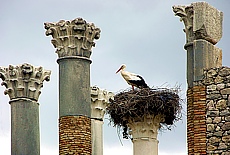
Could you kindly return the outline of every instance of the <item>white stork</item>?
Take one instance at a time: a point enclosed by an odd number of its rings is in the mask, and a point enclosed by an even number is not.
[[[128,84],[132,86],[132,90],[134,90],[134,86],[141,89],[142,88],[149,88],[142,77],[140,75],[136,75],[136,74],[125,71],[126,65],[124,64],[117,70],[116,74],[117,73],[120,71],[121,71],[121,74],[124,79],[125,79]]]

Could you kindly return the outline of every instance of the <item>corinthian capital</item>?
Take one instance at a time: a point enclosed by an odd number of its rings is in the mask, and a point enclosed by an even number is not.
[[[95,86],[93,87],[91,87],[91,116],[92,118],[103,119],[105,112],[107,106],[111,98],[113,101],[114,97],[114,94],[111,92],[107,92],[106,90],[102,90]]]
[[[175,16],[179,16],[180,18],[181,23],[183,20],[185,27],[184,29],[183,29],[186,34],[186,42],[188,43],[193,41],[194,40],[193,27],[193,15],[194,13],[193,6],[182,6],[178,5],[180,6],[173,6],[173,10],[175,14]]]
[[[163,120],[164,122],[165,116],[163,115],[159,115],[153,116],[155,115],[151,115],[147,116],[143,116],[141,120],[137,120],[133,119],[132,121],[131,118],[128,122],[128,126],[130,129],[129,134],[133,136],[132,137],[134,141],[137,140],[156,139],[157,141],[157,136],[159,128],[161,127],[160,124]]]
[[[53,39],[51,41],[54,46],[56,49],[56,53],[58,54],[59,58],[69,56],[79,56],[89,58],[91,54],[91,50],[92,46],[95,46],[94,39],[99,39],[101,30],[92,23],[88,23],[84,20],[81,18],[76,18],[75,20],[69,21],[60,20],[59,22],[55,23],[44,23],[46,31],[46,35],[52,35]]]
[[[186,37],[187,43],[193,42],[193,40],[202,39],[203,39],[213,44],[215,44],[221,39],[222,35],[222,27],[223,13],[210,5],[206,2],[195,2],[190,5],[186,6],[173,6],[173,10],[175,14],[175,15],[180,17],[180,21],[183,21],[185,26],[184,32],[186,33]]]
[[[43,67],[35,67],[29,64],[25,63],[17,66],[9,65],[9,67],[0,67],[0,78],[4,81],[0,84],[3,85],[7,88],[4,92],[5,95],[8,94],[11,100],[15,99],[24,98],[33,100],[37,101],[39,96],[41,92],[40,90],[43,85],[43,80],[49,81],[50,77],[51,71],[47,70],[44,70]]]

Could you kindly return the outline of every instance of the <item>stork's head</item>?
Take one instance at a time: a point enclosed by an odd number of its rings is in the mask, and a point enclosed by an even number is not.
[[[118,69],[116,73],[117,73],[121,70],[124,70],[126,67],[125,63],[124,65],[123,63],[119,69]]]

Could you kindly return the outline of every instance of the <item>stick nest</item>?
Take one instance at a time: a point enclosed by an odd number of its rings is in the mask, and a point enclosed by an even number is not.
[[[131,90],[127,90],[120,92],[114,96],[114,100],[110,100],[111,104],[107,108],[107,112],[110,116],[109,120],[115,125],[113,126],[123,127],[124,133],[127,128],[128,120],[133,119],[137,119],[141,120],[144,116],[151,115],[155,116],[160,114],[164,118],[161,123],[161,127],[166,126],[168,130],[175,122],[181,119],[181,111],[182,109],[181,100],[178,94],[179,92],[179,88],[170,89],[166,88],[159,88],[155,89],[151,88],[143,88],[145,89]]]

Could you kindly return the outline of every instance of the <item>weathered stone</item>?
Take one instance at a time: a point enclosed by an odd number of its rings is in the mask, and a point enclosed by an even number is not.
[[[230,130],[225,132],[227,132],[226,136],[227,135],[230,135]]]
[[[212,118],[210,117],[209,116],[206,120],[207,125],[208,124],[212,123]]]
[[[7,67],[0,67],[0,77],[3,81],[2,83],[6,88],[4,93],[9,95],[10,99],[11,111],[11,154],[14,155],[18,154],[22,155],[27,155],[31,154],[36,155],[40,155],[40,142],[39,119],[39,103],[37,102],[40,94],[41,94],[41,89],[45,80],[49,82],[51,71],[45,70],[41,67],[35,67],[25,62],[24,64],[16,66],[10,65]]]
[[[222,154],[220,155],[230,155],[230,152],[228,151],[226,152],[222,152]]]
[[[9,67],[0,67],[0,77],[3,81],[1,85],[3,85],[7,88],[4,92],[5,96],[7,93],[12,101],[12,99],[23,98],[27,98],[36,101],[38,101],[39,95],[41,94],[41,90],[40,90],[43,86],[43,81],[49,81],[50,77],[51,71],[47,70],[44,70],[43,67],[35,67],[27,63],[22,64],[17,66],[9,65]]]
[[[218,123],[218,126],[222,127],[224,124],[225,123],[222,122]]]
[[[220,116],[229,116],[230,114],[229,110],[224,110],[220,112]]]
[[[223,100],[219,100],[216,105],[216,108],[221,110],[226,108],[227,106],[226,102],[227,104],[226,100],[222,99]]]
[[[223,126],[222,127],[223,130],[230,130],[230,122],[225,122]]]
[[[211,101],[207,102],[207,109],[210,110],[216,110],[215,105],[213,100],[209,100]]]
[[[217,86],[213,84],[214,85],[209,85],[205,88],[207,88],[207,91],[211,92],[216,90]]]
[[[217,84],[217,90],[220,90],[225,88],[225,84],[223,83],[219,83],[221,84]]]
[[[223,67],[219,72],[219,75],[224,77],[230,75],[230,68]]]
[[[58,54],[59,58],[69,56],[78,56],[82,57],[89,58],[92,52],[91,49],[94,45],[95,47],[94,39],[99,39],[100,37],[100,29],[96,27],[93,23],[87,23],[84,19],[80,18],[76,18],[75,20],[69,21],[60,20],[59,22],[55,23],[44,23],[46,31],[46,35],[52,35],[53,39],[51,41],[55,48],[57,49],[56,52]]]
[[[225,117],[225,121],[226,121],[230,122],[230,116],[226,116],[228,117]]]
[[[219,111],[215,110],[211,111],[209,111],[207,112],[207,116],[214,117],[219,116]]]
[[[213,133],[212,132],[207,132],[206,137],[206,138],[210,138],[213,137]]]
[[[215,130],[215,131],[219,131],[220,129],[220,127],[218,125]]]
[[[225,136],[229,135],[228,131],[224,131],[223,136]]]
[[[214,124],[207,124],[207,131],[214,131],[215,127],[214,128]]]
[[[224,144],[226,143],[220,143],[218,149],[222,150],[227,148],[228,147]]]
[[[109,104],[109,100],[111,99],[115,99],[113,98],[114,94],[111,92],[107,92],[109,91],[99,89],[99,87],[93,86],[95,87],[91,87],[91,118],[94,118],[98,119],[103,120],[103,119],[107,105]]]
[[[197,3],[193,3],[189,6],[173,6],[173,10],[176,16],[178,16],[182,18],[180,20],[184,22],[185,26],[184,32],[185,31],[186,33],[187,43],[190,42],[195,39],[203,39],[215,44],[221,39],[222,35],[222,27],[223,13],[219,11],[207,3],[205,2],[195,2]],[[215,24],[212,23],[217,23]]]
[[[213,121],[213,123],[217,123],[221,122],[221,117],[215,117]]]
[[[103,155],[103,122],[105,111],[109,103],[109,101],[114,99],[114,94],[105,90],[103,90],[96,86],[92,87],[91,88],[91,122],[92,140],[92,155]]]
[[[229,143],[230,141],[230,135],[225,135],[227,136],[223,136],[222,139],[224,142]]]
[[[223,83],[224,80],[223,77],[222,77],[218,75],[215,79],[214,82],[215,80],[215,84]]]
[[[205,72],[207,72],[206,75],[207,73],[206,78],[212,78],[216,76],[217,75],[217,71],[211,68],[211,69]],[[204,74],[205,74],[205,73],[204,72]]]
[[[210,5],[206,2],[196,2],[192,4],[194,10],[193,23],[193,31],[195,32],[196,38],[200,39],[204,39],[214,44],[215,44],[221,39],[222,35],[222,27],[223,13]]]
[[[215,99],[221,99],[223,97],[219,94],[208,94],[207,97],[208,98],[212,100]]]
[[[217,147],[213,145],[208,145],[207,148],[208,151],[212,151],[217,149]]]
[[[213,135],[218,137],[222,137],[223,134],[222,131],[217,131],[219,132],[214,132]]]
[[[145,116],[140,120],[136,121],[134,118],[134,120],[130,119],[128,122],[128,126],[130,129],[130,130],[129,134],[132,135],[133,139],[132,140],[133,144],[134,154],[140,155],[142,154],[146,155],[153,154],[158,154],[158,143],[159,143],[157,139],[158,131],[158,130],[160,126],[160,122],[165,118],[161,115],[156,115],[158,116],[151,115],[153,116]]]
[[[216,143],[219,143],[221,139],[217,137],[211,137],[208,142],[212,144],[212,145]]]
[[[220,91],[222,95],[230,94],[230,88],[226,88]]]
[[[222,50],[215,46],[209,42],[208,41],[199,39],[200,40],[194,40],[193,43],[193,48],[194,56],[193,54],[194,60],[194,69],[193,67],[194,73],[194,81],[198,81],[203,79],[203,72],[204,68],[208,68],[219,67],[222,65],[222,57],[221,59],[222,54]],[[212,89],[216,89],[216,85],[213,85],[211,86],[215,88],[210,88]],[[218,82],[220,81],[216,81],[214,82]]]
[[[223,100],[224,99],[227,99],[228,97],[228,95],[222,95]]]

